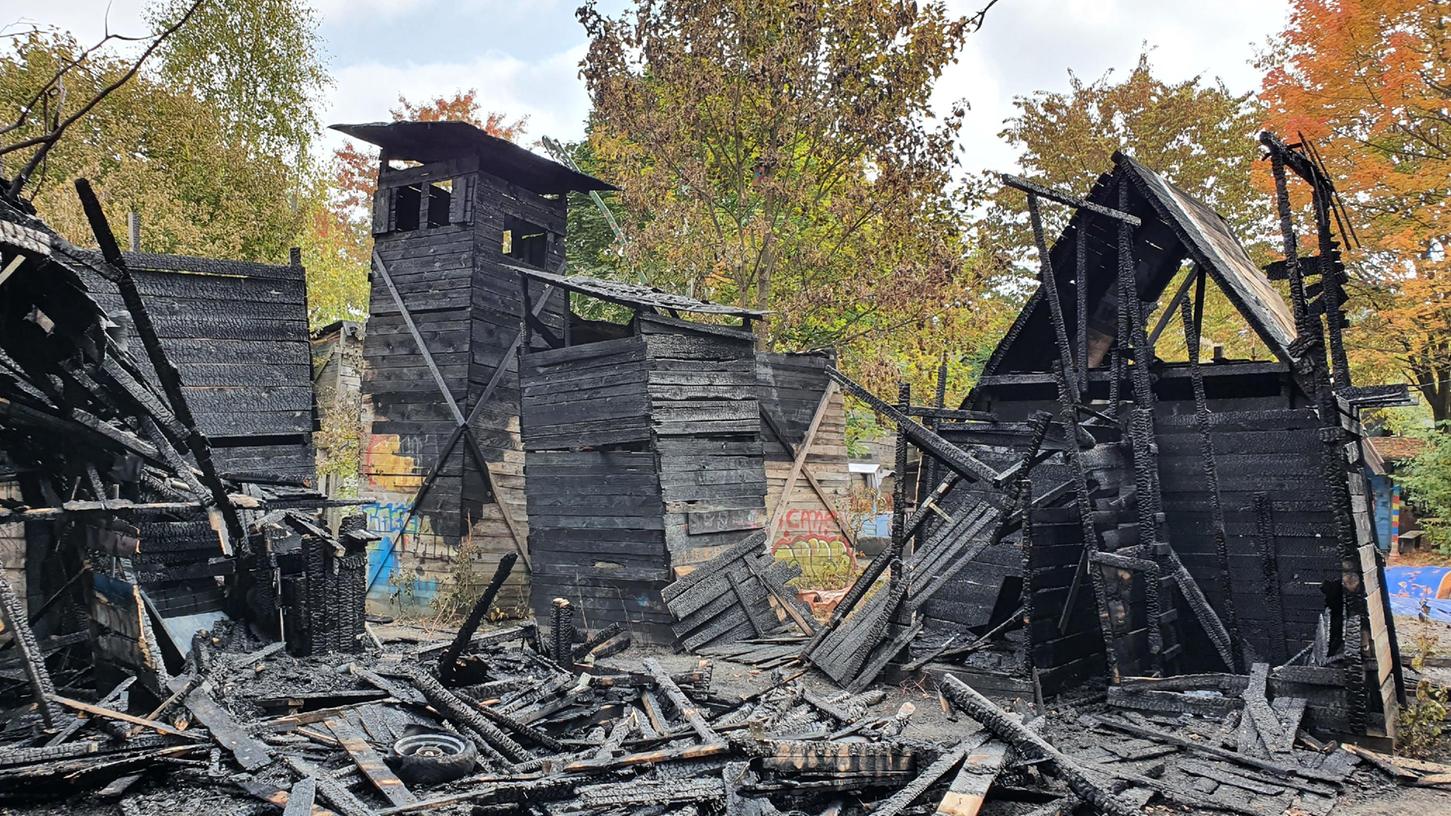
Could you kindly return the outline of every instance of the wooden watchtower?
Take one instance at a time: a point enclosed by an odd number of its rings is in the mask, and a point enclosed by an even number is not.
[[[384,537],[373,546],[369,571],[370,597],[426,606],[443,585],[489,570],[467,570],[467,559],[493,561],[506,552],[520,552],[528,565],[523,460],[519,437],[516,355],[523,308],[517,273],[505,265],[562,272],[568,192],[613,189],[608,185],[462,122],[405,122],[334,126],[339,131],[380,147],[381,153],[373,214],[372,290],[364,350],[363,395],[372,424],[363,457],[364,495],[376,501],[370,508],[370,528]],[[565,308],[563,295],[533,299],[540,324],[560,329]],[[498,603],[502,607],[523,606],[528,569],[516,570]],[[483,587],[460,587],[470,596]]]

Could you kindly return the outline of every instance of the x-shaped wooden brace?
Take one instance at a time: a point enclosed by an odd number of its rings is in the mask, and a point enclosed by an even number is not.
[[[493,476],[479,444],[470,427],[501,382],[511,357],[515,356],[523,338],[522,330],[516,334],[508,350],[504,353],[480,396],[466,417],[461,411],[446,384],[383,261],[375,249],[372,256],[373,265],[386,285],[416,345],[456,423],[455,428],[409,507],[397,539],[391,545],[383,560],[396,549],[397,541],[407,534],[408,525],[440,474],[443,466],[461,439],[467,439],[466,449],[478,466],[520,556],[532,574],[532,566],[526,542],[498,491]],[[531,316],[537,319],[547,306],[554,290],[547,286],[533,308]],[[380,568],[369,583],[369,591],[383,573]]]
[[[831,514],[841,532],[855,551],[856,545],[856,532],[843,516],[840,510],[819,482],[806,460],[819,426],[839,387],[835,381],[828,381],[828,386],[819,401],[807,430],[799,446],[793,445],[775,416],[762,404],[760,411],[765,426],[792,459],[792,466],[767,529],[767,548],[773,547],[798,479],[803,476],[813,491]]]

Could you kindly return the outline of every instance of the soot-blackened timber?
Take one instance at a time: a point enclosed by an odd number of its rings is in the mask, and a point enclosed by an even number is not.
[[[426,607],[430,588],[453,579],[448,567],[466,543],[469,558],[493,560],[511,551],[525,558],[497,602],[506,609],[524,606],[532,564],[528,557],[516,358],[524,307],[516,276],[505,264],[525,264],[542,271],[562,269],[568,193],[613,188],[462,122],[397,122],[335,126],[338,130],[381,147],[373,219],[372,294],[364,344],[364,400],[372,427],[363,460],[365,495],[377,502],[372,528],[384,536],[369,578],[370,598],[412,597]],[[533,284],[537,320],[556,331],[563,329],[564,297],[543,298],[543,284]]]

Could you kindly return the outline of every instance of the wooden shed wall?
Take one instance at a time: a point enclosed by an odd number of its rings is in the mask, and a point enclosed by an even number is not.
[[[144,253],[126,253],[125,257],[171,362],[178,368],[189,404],[202,431],[211,438],[215,460],[221,473],[262,472],[311,482],[316,478],[311,437],[315,427],[304,271],[301,266],[263,264]],[[113,283],[91,274],[85,280],[95,299],[110,313],[129,321],[124,303]],[[154,372],[133,333],[131,343],[142,371],[154,379]]]
[[[658,457],[662,498],[665,503],[665,538],[672,568],[703,563],[765,524],[766,481],[763,466],[753,340],[739,331],[715,332],[708,327],[690,328],[686,323],[641,317],[638,322],[645,342],[648,370],[649,421]]]
[[[563,263],[566,226],[566,202],[563,196],[546,197],[483,172],[471,177],[475,272],[469,302],[471,310],[471,351],[468,375],[468,407],[473,408],[500,364],[507,371],[470,427],[489,464],[497,497],[491,495],[482,475],[471,461],[463,479],[463,509],[472,539],[485,542],[484,556],[494,560],[517,547],[500,513],[501,506],[509,511],[514,527],[527,546],[529,518],[527,514],[523,449],[520,438],[520,396],[517,354],[510,349],[520,331],[523,307],[519,274],[503,264],[528,265],[503,253],[504,231],[525,222],[548,232],[541,268],[556,272]],[[556,334],[560,333],[568,298],[556,291],[539,317]],[[525,569],[516,569],[511,576],[521,605],[528,593]],[[538,304],[544,288],[535,282],[530,284],[533,303]]]
[[[842,394],[837,389],[828,403],[805,460],[826,495],[826,501],[811,488],[804,477],[798,477],[773,548],[804,539],[816,539],[844,547],[850,539],[835,517],[848,518],[850,481],[845,434],[845,412]],[[794,447],[800,445],[829,382],[824,369],[833,362],[827,355],[758,353],[756,360],[757,394],[762,410],[771,412]],[[792,467],[792,460],[784,447],[763,424],[761,431],[764,467],[767,481],[766,510],[768,519],[774,516]],[[837,510],[835,516],[827,501]]]
[[[363,458],[364,495],[374,500],[367,508],[370,529],[384,537],[371,548],[369,576],[374,601],[398,596],[427,602],[447,577],[447,563],[463,531],[461,520],[462,475],[467,454],[463,446],[456,446],[441,466],[440,476],[404,531],[399,529],[427,473],[435,467],[456,424],[386,284],[374,273],[364,345],[363,395],[371,430]],[[374,248],[386,267],[455,401],[466,411],[471,332],[468,300],[473,274],[473,227],[464,224],[376,236]]]
[[[656,452],[651,447],[646,342],[638,335],[572,347],[527,353],[521,357],[522,424],[530,530],[529,547],[534,566],[531,591],[534,614],[547,618],[553,597],[566,597],[577,606],[577,625],[595,629],[617,621],[641,638],[668,642],[670,618],[660,601],[659,592],[672,578],[665,543],[665,517]]]
[[[553,597],[566,597],[579,605],[590,629],[617,621],[628,626],[637,639],[671,643],[670,616],[658,592],[676,576],[676,568],[702,562],[764,524],[765,475],[762,468],[754,352],[749,335],[643,315],[636,321],[640,334],[583,345],[528,353],[521,360],[522,419],[534,578],[532,595],[535,614],[548,615]]]
[[[1240,631],[1267,660],[1281,663],[1313,640],[1316,625],[1326,604],[1323,583],[1340,584],[1341,566],[1334,541],[1330,488],[1324,477],[1318,419],[1313,409],[1268,410],[1212,413],[1213,443],[1230,558],[1232,600],[1240,622]],[[1214,548],[1209,497],[1205,491],[1199,439],[1192,416],[1169,417],[1161,411],[1157,419],[1161,484],[1171,543],[1223,619],[1227,610],[1218,588],[1219,570]],[[1278,563],[1278,596],[1265,582],[1264,560],[1259,555],[1254,498],[1259,491],[1270,494],[1275,559]],[[1283,625],[1283,642],[1276,636]]]
[[[1023,560],[1020,539],[1013,537],[987,548],[961,568],[922,608],[926,626],[934,630],[960,632],[963,627],[987,627],[1001,621],[1016,608],[1021,583]],[[967,448],[979,459],[1001,470],[1010,466],[1021,458],[1021,453],[1012,447],[1012,443],[1025,440],[1021,435],[1006,435],[1001,439],[968,438],[955,434],[948,426],[941,431],[945,437]],[[949,515],[996,494],[973,483],[959,482],[938,502]],[[928,536],[945,523],[938,517],[930,519],[924,526]],[[1035,472],[1035,491],[1047,490],[1049,477],[1037,481]],[[920,489],[925,493],[934,488],[925,486]]]

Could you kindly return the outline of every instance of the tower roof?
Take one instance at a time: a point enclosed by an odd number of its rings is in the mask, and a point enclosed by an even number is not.
[[[331,125],[332,129],[378,146],[390,158],[428,163],[468,156],[478,156],[480,170],[539,193],[582,192],[617,189],[613,185],[534,153],[508,140],[493,136],[470,123],[454,121],[398,121]]]

